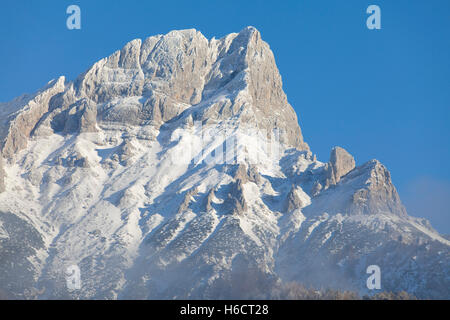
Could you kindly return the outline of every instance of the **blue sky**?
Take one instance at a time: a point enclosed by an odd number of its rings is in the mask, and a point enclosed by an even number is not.
[[[236,32],[249,25],[257,27],[274,52],[288,98],[298,114],[305,138],[321,161],[327,161],[332,147],[339,144],[353,154],[359,164],[376,157],[387,166],[410,214],[428,218],[439,231],[450,234],[450,56],[450,0],[360,0],[234,1],[148,1],[138,0],[116,1],[46,1],[2,0],[0,14],[0,101],[7,101],[25,92],[32,92],[62,74],[72,80],[96,61],[114,52],[130,40],[168,32],[174,29],[196,28],[209,38]],[[71,4],[80,5],[82,12],[82,29],[69,31],[66,27],[66,8]],[[366,26],[366,9],[371,3],[381,7],[382,30],[368,30]]]

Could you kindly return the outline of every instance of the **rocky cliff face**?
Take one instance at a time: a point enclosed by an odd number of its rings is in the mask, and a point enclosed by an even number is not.
[[[0,279],[13,298],[210,298],[271,297],[270,289],[278,281],[300,281],[314,286],[352,289],[366,294],[366,264],[379,264],[383,269],[384,289],[407,290],[421,297],[446,298],[450,296],[449,241],[441,236],[425,221],[408,216],[391,181],[389,171],[375,159],[359,166],[345,149],[334,147],[327,163],[319,162],[304,141],[296,114],[286,99],[273,54],[256,29],[249,26],[240,32],[209,40],[196,30],[183,30],[130,42],[122,49],[96,63],[72,83],[60,78],[36,93],[0,105],[0,134],[1,152],[6,161],[0,169],[0,190],[5,175],[5,191],[0,194],[0,238],[3,244],[21,240],[11,237],[16,225],[32,230],[23,247],[17,272],[9,268],[8,247],[2,244],[0,254],[5,256],[0,265],[8,270],[8,277]],[[65,269],[72,264],[80,266],[83,282],[82,289],[72,292],[66,288]],[[36,287],[30,291],[7,283],[24,277]],[[242,277],[254,284],[242,290]]]
[[[355,168],[355,161],[353,157],[344,149],[340,147],[336,147],[332,149],[330,157],[330,163],[329,167],[330,177],[330,183],[334,185],[340,181],[341,177],[345,176],[349,172]]]
[[[57,80],[51,81],[45,88],[30,96],[25,95],[5,104],[0,104],[1,126],[0,136],[2,152],[3,156],[7,159],[11,159],[21,150],[26,148],[28,139],[38,123],[42,118],[51,108],[51,100],[64,90],[64,77],[61,77]]]

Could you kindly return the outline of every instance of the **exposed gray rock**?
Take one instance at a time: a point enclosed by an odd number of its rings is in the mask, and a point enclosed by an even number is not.
[[[231,187],[231,191],[228,196],[229,196],[228,200],[231,204],[232,208],[232,213],[238,215],[242,215],[247,209],[248,208],[246,199],[245,199],[243,187],[244,182],[240,179],[237,179],[236,182],[232,183]]]
[[[378,160],[372,160],[358,168],[357,172],[349,174],[349,179],[351,179],[359,174],[366,179],[364,187],[361,188],[354,193],[352,197],[352,202],[349,210],[351,214],[376,214],[378,213],[393,214],[400,216],[407,216],[406,211],[394,186],[392,183],[389,171]]]
[[[241,163],[237,165],[237,168],[234,174],[234,179],[240,179],[245,183],[248,181],[247,168],[245,164]]]
[[[186,192],[184,199],[180,205],[178,210],[178,214],[179,213],[185,212],[189,207],[189,205],[192,201],[192,198],[196,195],[198,194],[198,188],[194,187],[196,188],[190,189],[190,190]]]
[[[256,166],[254,165],[249,165],[247,169],[247,165],[243,163],[239,163],[234,174],[234,179],[237,180],[241,180],[243,184],[244,184],[249,181],[259,185],[261,183],[262,179],[260,175]]]
[[[258,170],[257,166],[250,164],[248,169],[247,172],[249,180],[249,181],[253,182],[258,185],[259,185],[262,183],[262,179],[261,175]]]
[[[330,181],[329,184],[333,185],[339,182],[342,176],[346,175],[349,172],[355,168],[355,161],[353,157],[344,149],[340,147],[336,147],[332,149],[330,156],[329,168],[329,177]]]
[[[291,189],[287,196],[286,201],[285,208],[285,212],[290,212],[294,210],[302,208],[303,206],[302,200],[301,200],[296,191],[296,187],[293,185],[291,188]]]
[[[343,177],[340,181],[333,189],[323,190],[318,194],[315,194],[315,198],[313,204],[305,209],[306,212],[311,213],[327,212],[331,214],[368,215],[382,214],[402,216],[406,216],[406,211],[395,188],[392,183],[389,171],[377,160],[372,160],[356,168]],[[339,197],[334,196],[339,193]]]
[[[71,168],[73,167],[88,168],[89,164],[88,159],[77,152],[78,153],[76,153],[65,158],[61,157],[56,157],[53,162],[57,165]]]
[[[82,111],[81,118],[80,116],[79,130],[81,133],[86,132],[96,132],[97,130],[97,107],[94,105],[90,103],[86,102]]]

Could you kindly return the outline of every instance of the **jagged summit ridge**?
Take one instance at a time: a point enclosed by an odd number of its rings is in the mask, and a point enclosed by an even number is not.
[[[22,112],[29,109],[26,123],[20,123],[17,130],[13,128],[8,130],[8,138],[5,131],[0,137],[3,142],[3,156],[8,159],[24,147],[31,133],[47,134],[57,131],[95,131],[96,122],[117,122],[133,125],[153,124],[159,126],[179,115],[185,110],[202,104],[205,106],[195,114],[198,121],[227,119],[236,115],[243,122],[251,122],[268,131],[278,128],[282,129],[282,139],[289,145],[300,148],[308,148],[303,140],[295,112],[288,103],[282,88],[281,78],[275,64],[274,57],[267,43],[263,42],[258,31],[251,26],[236,34],[231,34],[219,40],[213,39],[209,41],[199,32],[192,29],[171,32],[165,35],[150,37],[143,41],[137,39],[128,43],[120,50],[94,64],[91,68],[75,80],[64,85],[64,78],[60,78],[49,88],[37,93],[35,99],[43,99],[38,106],[22,106]],[[3,115],[15,122],[21,122],[20,112]],[[74,118],[85,118],[81,123],[73,125]],[[214,95],[225,95],[225,99],[218,102]],[[2,109],[10,110],[7,106],[2,104]]]

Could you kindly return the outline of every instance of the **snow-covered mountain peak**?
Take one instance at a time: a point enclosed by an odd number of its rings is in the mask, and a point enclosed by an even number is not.
[[[386,274],[386,290],[404,289],[423,297],[449,297],[448,287],[429,289],[434,280],[449,284],[449,243],[425,222],[408,216],[392,183],[389,171],[375,159],[359,166],[350,153],[339,147],[332,149],[329,162],[320,162],[305,143],[294,110],[288,103],[272,51],[255,28],[250,27],[219,39],[208,39],[194,29],[176,31],[130,42],[110,56],[99,61],[71,83],[61,77],[36,93],[0,105],[0,144],[1,148],[0,167],[0,251],[23,245],[13,232],[27,232],[26,250],[15,253],[20,268],[0,264],[0,283],[11,296],[31,298],[23,289],[30,287],[44,288],[39,297],[124,298],[237,298],[234,280],[236,276],[255,279],[254,297],[268,293],[266,286],[274,286],[279,281],[299,281],[316,285],[365,291],[365,263],[379,264]],[[69,292],[65,286],[64,273],[67,265],[78,264],[83,275],[83,288],[77,292]],[[412,272],[413,276],[405,280],[397,270]],[[18,277],[27,281],[10,283]],[[415,265],[407,262],[415,255]],[[387,252],[398,260],[387,259]],[[440,275],[432,268],[443,268]]]

